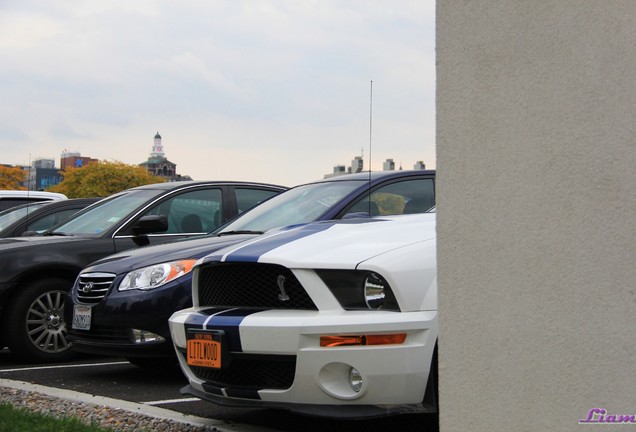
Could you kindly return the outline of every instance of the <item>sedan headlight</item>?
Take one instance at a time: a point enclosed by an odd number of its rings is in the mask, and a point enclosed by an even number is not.
[[[337,299],[343,308],[349,310],[379,310],[400,311],[399,306],[390,286],[384,278],[375,272],[354,270],[316,270],[316,272]]]
[[[197,260],[182,260],[158,264],[139,269],[134,270],[126,274],[118,287],[119,291],[131,290],[135,289],[144,290],[149,290],[154,289],[190,272]]]

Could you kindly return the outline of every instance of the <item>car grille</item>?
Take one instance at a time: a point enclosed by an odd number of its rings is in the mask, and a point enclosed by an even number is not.
[[[85,274],[80,274],[76,292],[77,302],[85,304],[97,304],[106,295],[116,276],[115,274],[107,273],[83,273]]]
[[[293,383],[296,366],[296,356],[290,355],[274,355],[234,354],[228,368],[216,369],[194,366],[189,366],[192,371],[198,378],[215,387],[249,390],[270,389],[288,389]]]
[[[199,306],[232,307],[262,308],[269,309],[288,309],[317,310],[317,308],[298,280],[289,269],[279,265],[256,263],[211,263],[200,268],[198,282]]]

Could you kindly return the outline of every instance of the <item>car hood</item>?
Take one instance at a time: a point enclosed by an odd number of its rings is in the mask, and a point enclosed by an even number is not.
[[[271,231],[260,237],[216,252],[202,259],[199,263],[212,262],[244,262],[275,263],[291,268],[324,268],[355,269],[360,263],[385,253],[422,242],[436,241],[435,213],[422,214],[317,222],[291,229],[282,229]]]
[[[144,247],[139,249],[130,250],[114,254],[99,260],[86,267],[82,272],[107,272],[117,274],[125,273],[131,270],[145,267],[161,263],[183,259],[197,259],[212,253],[222,248],[256,237],[256,234],[239,234],[224,236],[205,236],[192,239],[187,239],[170,243]]]

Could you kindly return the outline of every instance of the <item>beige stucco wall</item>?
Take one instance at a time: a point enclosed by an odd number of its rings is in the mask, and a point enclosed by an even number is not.
[[[605,408],[609,414],[636,414],[636,2],[584,0],[532,1],[471,1],[437,0],[437,128],[438,248],[440,327],[440,371],[441,431],[503,431],[631,430],[636,426],[578,425],[592,407]]]

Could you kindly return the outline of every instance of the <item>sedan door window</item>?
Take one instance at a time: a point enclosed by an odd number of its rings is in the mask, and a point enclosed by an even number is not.
[[[235,188],[238,212],[239,214],[249,209],[262,202],[279,193],[278,191],[267,190],[263,189],[245,188]]]
[[[222,214],[222,201],[223,195],[220,188],[212,189],[200,189],[188,191],[177,195],[174,195],[158,204],[142,214],[141,216],[154,215],[165,215],[168,220],[168,229],[159,234],[191,234],[206,233],[215,229],[218,225],[217,221],[218,215]]]
[[[346,211],[347,214],[356,213],[367,213],[371,216],[381,216],[411,213],[424,213],[435,205],[434,180],[429,178],[413,179],[393,182],[375,189],[370,195],[365,195]]]

